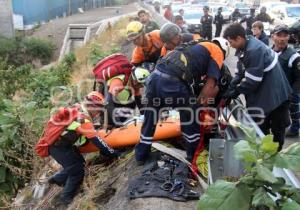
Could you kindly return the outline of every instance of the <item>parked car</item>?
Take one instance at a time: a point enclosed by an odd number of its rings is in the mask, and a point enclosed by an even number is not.
[[[233,7],[234,8],[238,8],[240,13],[244,16],[249,15],[250,15],[250,10],[251,6],[246,4],[242,2],[238,2],[234,4]]]
[[[203,12],[204,11],[196,9],[198,10],[190,10],[186,11],[184,15],[184,19],[186,23],[188,31],[191,33],[200,33],[202,28],[201,25],[200,20],[203,15]]]
[[[274,7],[271,11],[271,15],[274,19],[274,25],[279,24],[281,23],[286,24],[289,26],[290,26],[300,19],[300,4],[285,4],[287,5],[282,5]]]

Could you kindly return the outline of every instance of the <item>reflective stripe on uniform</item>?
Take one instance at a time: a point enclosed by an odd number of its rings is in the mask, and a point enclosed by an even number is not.
[[[257,82],[260,82],[264,79],[262,77],[258,77],[251,74],[247,72],[245,72],[245,77],[249,77],[248,78]]]
[[[274,57],[274,58],[272,62],[269,66],[264,69],[264,72],[267,72],[274,68],[278,61],[278,54],[273,51],[272,50]]]
[[[296,59],[299,57],[300,57],[300,54],[298,53],[293,54],[290,58],[288,63],[288,67],[291,68],[293,64],[293,63],[295,60]]]
[[[198,133],[191,135],[187,135],[187,134],[182,132],[182,134],[185,140],[190,143],[198,141],[200,138],[200,134]]]

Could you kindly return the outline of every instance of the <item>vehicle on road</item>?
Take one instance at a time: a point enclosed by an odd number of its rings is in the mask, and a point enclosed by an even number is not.
[[[188,31],[191,33],[200,33],[202,28],[201,25],[200,20],[203,15],[204,15],[203,10],[198,10],[199,9],[195,10],[190,10],[186,11],[184,15],[184,19],[186,23]]]
[[[290,26],[300,19],[300,4],[285,4],[287,5],[282,5],[274,7],[270,12],[272,16],[274,19],[274,23],[275,25],[280,24],[285,24],[289,26]]]
[[[242,2],[238,2],[234,4],[233,7],[234,8],[238,8],[240,13],[242,14],[242,16],[250,15],[250,10],[251,6],[246,4]]]

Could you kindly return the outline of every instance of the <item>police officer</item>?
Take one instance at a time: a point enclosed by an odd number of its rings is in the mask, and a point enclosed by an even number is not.
[[[218,92],[218,82],[221,75],[220,70],[223,64],[224,57],[227,53],[219,45],[209,42],[204,42],[197,44],[191,46],[176,48],[161,59],[158,63],[155,70],[150,76],[147,82],[146,98],[148,103],[145,112],[145,116],[141,131],[140,142],[135,149],[135,156],[138,163],[142,163],[146,159],[150,152],[153,137],[160,112],[167,108],[177,108],[180,115],[181,129],[182,135],[186,143],[187,160],[191,161],[200,137],[200,131],[198,121],[198,108],[203,105],[207,107],[210,99],[214,99]],[[202,77],[206,77],[206,82],[202,89]]]
[[[212,39],[212,26],[213,18],[210,14],[209,16],[209,8],[208,6],[204,6],[203,8],[204,14],[201,18],[202,30],[201,34],[202,38],[210,40]]]
[[[300,55],[292,48],[288,46],[289,34],[289,30],[287,25],[277,25],[274,29],[272,35],[272,39],[274,44],[272,48],[279,56],[279,61],[293,90],[293,91],[290,97],[290,115],[292,123],[289,129],[286,134],[286,136],[291,137],[299,137],[300,119],[300,61]]]
[[[250,11],[250,15],[248,15],[242,18],[243,19],[239,22],[241,23],[246,22],[246,35],[252,35],[252,24],[254,23],[255,19],[255,8],[251,8]]]
[[[116,157],[115,151],[106,144],[97,134],[92,122],[92,119],[99,114],[103,105],[104,98],[100,93],[93,91],[87,95],[84,102],[76,105],[70,109],[67,109],[62,112],[63,115],[66,111],[72,110],[76,110],[76,119],[68,125],[55,142],[49,146],[49,154],[64,168],[52,176],[47,180],[51,184],[55,184],[60,186],[64,186],[59,199],[59,203],[63,205],[67,205],[72,202],[77,190],[84,179],[84,169],[85,161],[82,155],[78,151],[78,150],[74,145],[77,141],[80,146],[86,143],[91,143],[98,147],[102,155],[109,157]],[[60,123],[59,118],[52,117],[51,119],[55,122]],[[68,115],[69,118],[73,113],[73,112]]]
[[[221,33],[223,24],[224,24],[224,19],[222,13],[222,7],[219,7],[218,9],[218,13],[216,14],[214,19],[214,23],[216,26],[216,28],[215,37],[219,37]]]
[[[234,22],[238,21],[238,19],[242,17],[242,15],[239,10],[240,9],[236,8],[235,9],[231,15],[230,17],[232,22]]]
[[[224,36],[229,42],[231,46],[237,50],[236,54],[239,60],[238,71],[230,85],[230,88],[225,95],[224,98],[235,98],[240,94],[244,94],[246,98],[246,104],[250,113],[249,107],[251,110],[251,114],[262,114],[264,115],[255,119],[258,124],[264,133],[268,134],[271,130],[274,136],[274,141],[279,143],[279,149],[280,151],[284,143],[285,129],[290,124],[288,109],[288,99],[292,91],[285,75],[278,61],[278,56],[274,51],[263,44],[263,43],[251,36],[246,37],[245,29],[239,24],[235,23],[230,25],[224,32]],[[263,113],[257,113],[254,109],[260,108],[256,111],[263,111]],[[276,85],[273,84],[276,80]]]
[[[260,13],[255,17],[255,21],[268,22],[271,24],[272,24],[273,20],[266,12],[267,11],[266,7],[263,6],[260,10]]]

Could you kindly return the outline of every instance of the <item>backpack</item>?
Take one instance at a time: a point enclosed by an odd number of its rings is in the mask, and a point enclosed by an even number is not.
[[[60,108],[50,119],[47,123],[44,129],[44,131],[42,137],[40,138],[35,146],[35,150],[37,154],[41,157],[47,157],[49,156],[49,152],[48,150],[50,145],[54,144],[59,138],[62,133],[64,132],[68,125],[70,125],[79,115],[78,107],[73,107],[71,108]]]
[[[131,64],[126,56],[122,54],[117,53],[106,57],[98,62],[96,66],[94,67],[93,71],[96,81],[101,82],[106,81],[118,75],[123,74],[125,75],[125,84],[127,83],[132,70],[133,65]]]

